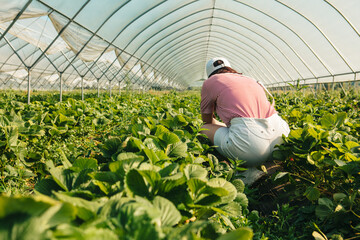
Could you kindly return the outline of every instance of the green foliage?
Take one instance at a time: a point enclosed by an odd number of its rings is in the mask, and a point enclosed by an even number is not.
[[[284,138],[284,142],[274,154],[274,158],[283,162],[283,171],[276,174],[273,180],[278,184],[284,184],[291,204],[312,207],[312,219],[328,238],[334,234],[350,237],[360,232],[354,226],[360,223],[359,213],[360,209],[357,207],[360,202],[358,195],[358,190],[360,186],[359,176],[360,168],[360,159],[357,153],[359,146],[359,119],[357,111],[358,95],[348,95],[342,99],[335,95],[314,96],[310,95],[302,99],[297,99],[297,105],[288,105],[281,108],[282,115],[289,123],[292,129],[288,137]],[[294,101],[289,97],[277,100],[284,103]],[[316,229],[316,236],[321,231]]]
[[[1,233],[6,238],[30,238],[35,235],[42,239],[174,239],[215,239],[230,230],[220,224],[229,217],[240,218],[247,206],[233,202],[237,193],[236,188],[227,180],[219,177],[226,176],[226,172],[220,174],[221,168],[216,156],[212,155],[213,149],[199,140],[201,124],[198,111],[194,106],[199,105],[199,97],[190,96],[186,101],[175,95],[153,96],[132,95],[132,100],[122,96],[118,98],[80,101],[69,98],[62,103],[35,102],[29,106],[18,101],[13,107],[7,107],[8,101],[0,102],[4,109],[0,124],[3,133],[0,146],[3,155],[1,167],[4,185],[10,181],[8,172],[14,175],[16,180],[31,183],[36,180],[34,189],[36,196],[24,198],[0,197],[1,212],[0,219],[3,223]],[[228,239],[250,239],[252,232],[248,229],[240,229],[231,235],[223,235]],[[27,205],[31,209],[22,209],[21,204]],[[25,172],[21,176],[18,171],[22,168]],[[36,221],[42,222],[35,226]]]
[[[280,190],[272,200],[272,204],[278,207],[267,213],[251,209],[260,196],[271,193],[247,188],[235,173],[244,170],[241,162],[221,157],[200,132],[202,124],[199,108],[200,94],[171,92],[161,95],[128,93],[119,96],[99,98],[91,95],[83,102],[77,94],[65,95],[63,103],[57,103],[58,95],[34,95],[32,104],[26,105],[26,96],[19,94],[2,94],[0,101],[0,232],[0,239],[31,239],[36,235],[40,239],[253,239],[346,239],[360,234],[360,177],[360,125],[358,111],[360,104],[359,96],[352,92],[342,96],[337,93],[312,95],[288,94],[276,95],[276,110],[289,123],[291,133],[272,155],[281,166],[281,171],[276,172],[271,179],[273,187]],[[298,90],[302,89],[297,85],[293,85]]]

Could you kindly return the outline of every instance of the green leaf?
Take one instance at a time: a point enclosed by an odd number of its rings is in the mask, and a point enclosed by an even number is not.
[[[129,171],[130,169],[134,168],[138,168],[141,162],[143,161],[144,157],[142,156],[137,155],[134,153],[122,153],[117,156],[117,161],[115,162],[110,163],[109,166],[110,171],[115,173],[122,177],[125,177],[125,173]]]
[[[56,136],[62,134],[62,132],[55,126],[51,126],[47,128],[50,130],[48,130],[50,135],[52,136]]]
[[[156,128],[155,136],[159,136],[158,137],[164,134],[165,133],[171,132],[164,126],[162,125],[157,125]]]
[[[128,152],[124,152],[126,153],[121,153],[117,156],[117,160],[120,161],[141,161],[145,158],[142,156],[138,155],[134,153]]]
[[[18,139],[18,128],[14,126],[6,126],[4,129],[7,142],[7,144],[8,148],[16,150],[13,148],[17,147]]]
[[[140,139],[133,137],[131,137],[127,139],[126,144],[126,150],[129,150],[129,147],[131,151],[140,150],[141,150],[145,147],[143,143]]]
[[[172,163],[167,166],[162,168],[159,172],[161,176],[161,177],[165,177],[169,176],[173,173],[179,168],[179,165],[176,163]]]
[[[0,196],[0,219],[16,213],[26,213],[30,215],[35,216],[42,214],[47,209],[52,206],[58,203],[58,202],[51,198],[43,195],[44,196],[28,197],[24,196],[14,197]]]
[[[319,162],[323,160],[324,160],[324,154],[319,151],[313,151],[315,152],[311,152],[311,159],[313,160],[313,164],[314,166],[315,162]]]
[[[336,193],[334,194],[333,195],[333,199],[337,202],[341,202],[343,200],[347,198],[347,195],[343,193]]]
[[[187,181],[187,184],[191,193],[192,193],[195,198],[197,198],[201,189],[203,189],[206,185],[206,181],[202,179],[194,178],[192,178]]]
[[[330,216],[333,212],[333,210],[328,208],[327,206],[323,205],[318,205],[317,207],[316,205],[315,212],[316,216],[322,219],[324,219]]]
[[[131,132],[132,132],[134,136],[138,137],[142,135],[145,136],[150,134],[150,129],[143,124],[133,124],[131,127]]]
[[[304,196],[306,196],[310,201],[314,201],[318,200],[320,196],[320,192],[317,188],[313,187],[311,187],[311,186],[307,188],[304,194]]]
[[[244,193],[239,193],[238,191],[236,198],[235,197],[234,201],[239,203],[243,208],[247,208],[248,206],[249,201],[247,197]]]
[[[200,240],[198,236],[199,233],[207,234],[207,238],[204,237],[203,239],[216,239],[213,237],[218,235],[215,231],[214,226],[207,221],[197,220],[197,221],[186,224],[172,229],[173,230],[168,233],[167,239],[176,240]]]
[[[250,240],[253,238],[253,234],[252,229],[251,229],[248,227],[242,227],[230,232],[223,235],[216,239],[219,240]]]
[[[158,196],[156,196],[153,201],[153,205],[160,210],[161,214],[161,225],[164,226],[173,226],[177,224],[178,224],[181,219],[181,215],[173,203],[165,198]]]
[[[103,154],[105,158],[111,158],[113,154],[117,153],[121,148],[121,145],[122,143],[120,138],[111,138],[107,140],[103,144],[99,146],[101,151]]]
[[[7,229],[7,232],[3,231],[0,231],[0,239],[18,239],[29,240],[34,238],[34,236],[39,239],[45,239],[45,234],[48,229],[56,225],[69,223],[75,216],[74,212],[75,212],[71,205],[67,204],[58,204],[48,208],[45,212],[40,215],[34,216],[27,216],[23,214],[15,214],[11,216],[6,219],[0,219],[0,225],[4,228],[2,229]]]
[[[146,148],[153,150],[155,152],[161,150],[162,150],[162,148],[159,143],[157,139],[151,138],[147,137],[149,138],[147,138],[143,141],[143,145],[144,144]]]
[[[166,133],[162,133],[159,137],[159,139],[161,139],[166,145],[166,146],[170,144],[174,144],[178,142],[180,142],[180,141],[179,137],[175,134],[170,132],[164,132]]]
[[[97,170],[98,167],[97,160],[92,158],[85,158],[81,157],[81,158],[76,159],[73,164],[73,168],[71,169],[76,169],[78,171],[85,169],[90,169]]]
[[[228,195],[229,193],[226,189],[222,187],[218,187],[210,186],[207,183],[207,186],[199,192],[202,194],[213,194],[220,197]]]
[[[68,191],[69,191],[68,187],[69,183],[68,179],[69,179],[67,175],[61,167],[55,167],[53,162],[50,160],[51,161],[47,161],[46,164],[53,179],[63,190]]]
[[[237,192],[236,187],[235,189],[234,185],[222,178],[213,178],[208,181],[207,185],[214,188],[222,188],[228,192],[229,193],[225,195],[221,195],[221,203],[228,203],[232,201],[236,198]],[[222,192],[223,194],[223,191]]]
[[[343,161],[338,159],[336,159],[334,160],[337,165],[341,167],[342,166],[346,165],[347,164]]]
[[[68,121],[68,117],[60,113],[59,112],[58,119],[60,124]]]
[[[352,153],[359,154],[360,152],[360,146],[354,146],[356,147],[352,147],[351,150]]]
[[[43,179],[39,181],[35,184],[35,189],[36,191],[45,195],[50,196],[52,195],[52,191],[58,191],[63,189],[52,179]]]
[[[179,172],[175,174],[167,177],[163,177],[160,181],[159,186],[159,191],[163,193],[167,193],[171,191],[175,188],[186,183],[186,180],[183,174],[184,173]]]
[[[318,139],[318,134],[314,128],[309,128],[307,131],[310,135],[311,136],[315,139]]]
[[[209,207],[210,206],[216,206],[220,204],[221,204],[221,198],[219,196],[213,195],[200,195],[198,198],[194,199],[194,201],[196,205],[196,207],[203,206]],[[222,214],[226,214],[226,213],[221,210]]]
[[[328,128],[332,129],[336,124],[336,117],[333,115],[329,113],[326,113],[321,119],[320,121],[322,126],[326,128]]]
[[[81,239],[92,240],[104,239],[109,240],[118,240],[119,238],[115,232],[109,229],[96,227],[93,226],[84,228],[84,229],[80,228],[76,228],[68,225],[69,226],[62,226],[62,228],[58,229],[56,229],[56,235],[57,239],[66,239],[70,236],[81,236]]]
[[[57,151],[60,155],[60,158],[62,163],[64,167],[65,168],[69,168],[73,165],[71,163],[67,158],[65,154],[62,149],[57,149]]]
[[[150,149],[146,147],[144,147],[143,150],[148,158],[152,164],[156,164],[159,160],[160,161],[159,157],[157,155],[153,150],[154,149]]]
[[[207,179],[208,171],[199,165],[191,164],[187,165],[186,165],[184,169],[184,173],[187,179],[196,178],[203,179]]]
[[[95,172],[89,173],[89,176],[93,179],[103,182],[108,182],[106,183],[114,184],[119,180],[116,174],[112,172],[106,172],[102,171],[100,172]]]
[[[231,202],[220,207],[221,209],[222,210],[227,213],[228,216],[236,217],[240,217],[242,214],[242,208],[241,203],[233,201],[235,202]]]
[[[49,228],[54,227],[61,224],[69,223],[73,220],[75,219],[76,211],[75,206],[74,208],[71,204],[65,203],[61,203],[63,204],[58,204],[49,208],[41,217],[41,220],[46,222],[46,224]]]
[[[126,178],[126,183],[128,187],[128,188],[133,194],[144,197],[149,197],[149,191],[142,176],[139,172],[139,171],[135,169],[132,169],[127,173]]]
[[[235,187],[238,193],[243,193],[245,188],[245,186],[244,182],[240,179],[236,179],[232,181],[232,183]]]
[[[147,183],[149,183],[152,188],[156,188],[158,184],[159,180],[160,182],[161,177],[159,173],[153,170],[141,170],[139,171],[138,171],[145,179]]]
[[[283,160],[283,156],[282,152],[278,150],[274,150],[272,154],[273,159],[278,160]]]
[[[345,146],[348,148],[346,149],[352,150],[350,149],[355,148],[359,146],[359,143],[352,141],[347,141],[345,144]]]
[[[334,206],[332,201],[330,199],[326,198],[319,198],[318,203],[320,205],[326,206],[327,208],[332,209],[333,209]]]
[[[331,216],[334,211],[334,205],[332,201],[330,199],[326,198],[319,198],[318,202],[318,206],[316,206],[315,211],[316,216],[322,219],[324,219]]]
[[[172,144],[169,146],[168,155],[171,157],[185,157],[187,156],[187,152],[188,148],[187,149],[187,144],[182,142],[177,142],[179,143]]]
[[[63,202],[64,202],[68,203],[77,208],[77,216],[83,220],[88,221],[96,216],[97,211],[98,211],[102,204],[98,202],[93,201],[89,201],[78,197],[75,197],[69,196],[65,193],[56,192],[54,193],[57,198]]]
[[[225,226],[226,226],[232,231],[236,229],[232,221],[227,217],[228,215],[227,213],[220,209],[220,211],[217,209],[213,207],[211,208],[213,209],[220,214],[221,214],[221,218],[223,221]]]
[[[351,161],[358,161],[358,158],[352,154],[350,153],[345,153],[343,157],[344,160],[345,158],[345,160],[350,162]]]
[[[175,125],[180,127],[181,126],[186,126],[188,123],[186,119],[183,117],[185,116],[183,116],[179,114],[180,115],[176,115],[173,120],[174,120]]]
[[[347,113],[345,112],[338,112],[340,113],[336,113],[335,118],[336,116],[336,127],[339,127],[344,124],[345,121],[347,117]]]
[[[295,109],[291,111],[289,115],[292,117],[301,118],[302,114],[301,112]]]
[[[296,130],[291,130],[289,134],[289,138],[294,138],[292,139],[298,140],[302,139],[302,137],[303,129],[294,129]]]
[[[89,169],[85,168],[87,169],[82,169],[80,172],[76,173],[72,173],[71,176],[74,176],[75,179],[72,182],[71,190],[74,190],[80,188],[83,184],[87,184],[90,180],[91,178],[88,174],[94,171],[91,169]]]
[[[163,150],[159,150],[161,151],[156,151],[155,153],[160,161],[166,160],[170,160],[171,158],[167,155],[166,154]]]
[[[6,112],[2,112],[0,115],[0,127],[4,128],[9,125],[10,125],[10,122],[8,118],[4,115],[5,113]],[[1,110],[3,110],[2,108]]]

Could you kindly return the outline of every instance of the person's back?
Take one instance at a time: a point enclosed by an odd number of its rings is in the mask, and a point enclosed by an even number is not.
[[[217,74],[212,76],[204,82],[201,93],[202,97],[201,108],[201,112],[206,113],[211,113],[215,110],[223,122],[229,127],[230,120],[236,117],[253,118],[267,118],[273,115],[276,111],[267,98],[263,88],[255,80],[240,74],[232,73],[223,73],[221,74]],[[213,109],[214,105],[216,109]]]

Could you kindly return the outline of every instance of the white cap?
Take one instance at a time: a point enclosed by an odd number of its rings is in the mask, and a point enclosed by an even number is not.
[[[206,72],[208,77],[215,71],[221,68],[226,67],[231,67],[231,66],[228,60],[222,57],[216,57],[209,60],[206,65]],[[224,63],[216,66],[214,66],[214,64],[215,62],[219,60],[220,60]]]

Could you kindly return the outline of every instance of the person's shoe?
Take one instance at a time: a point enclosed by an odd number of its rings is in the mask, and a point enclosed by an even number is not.
[[[239,173],[240,178],[244,183],[246,185],[250,186],[257,181],[266,175],[266,173],[255,168],[256,167],[250,167],[252,168],[248,168],[246,171]]]

